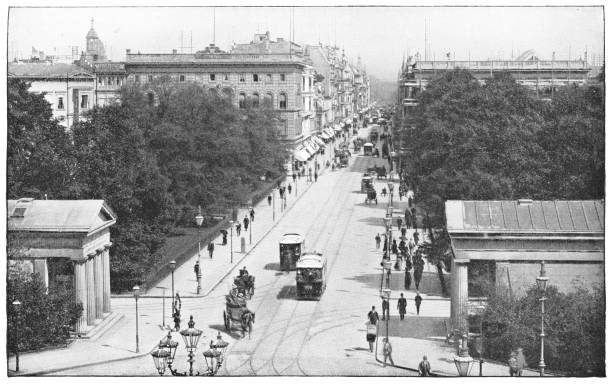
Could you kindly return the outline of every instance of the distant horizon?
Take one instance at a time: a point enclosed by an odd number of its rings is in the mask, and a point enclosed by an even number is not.
[[[497,59],[510,60],[531,49],[542,60],[550,60],[554,51],[557,60],[578,59],[586,54],[588,62],[603,60],[603,6],[521,7],[403,7],[394,6],[294,7],[294,23],[291,23],[291,7],[243,7],[237,6],[215,7],[111,7],[34,8],[10,7],[8,17],[8,58],[28,58],[33,47],[50,55],[70,54],[72,46],[79,46],[78,52],[85,51],[85,37],[90,27],[90,19],[94,18],[94,28],[104,45],[108,58],[113,61],[124,61],[126,49],[148,53],[171,53],[172,49],[197,51],[213,43],[225,51],[234,43],[249,43],[255,34],[269,31],[271,40],[282,38],[303,45],[336,45],[345,51],[350,62],[357,63],[359,56],[368,74],[382,80],[396,81],[404,57],[419,53],[422,60],[445,60],[447,53],[455,60],[482,60]],[[71,22],[58,23],[63,19]]]

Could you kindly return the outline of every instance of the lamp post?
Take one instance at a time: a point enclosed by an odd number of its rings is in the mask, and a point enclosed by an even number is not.
[[[484,344],[483,323],[483,319],[486,307],[482,305],[479,305],[475,308],[478,310],[479,318],[479,324],[480,334],[478,342],[476,344],[476,348],[479,355],[479,376],[482,376],[482,368],[484,361],[482,357],[484,350]]]
[[[540,336],[541,340],[540,361],[538,365],[540,372],[540,376],[544,376],[544,371],[546,366],[544,359],[544,339],[545,335],[544,330],[544,318],[545,310],[546,290],[548,279],[545,272],[545,265],[544,261],[541,261],[541,266],[540,275],[536,279],[536,283],[539,290],[542,295],[540,299],[541,305],[541,332]]]
[[[389,180],[388,185],[390,200],[390,206],[394,205],[393,204],[393,194],[394,184],[391,180],[390,182]],[[390,174],[391,176],[391,171]]]
[[[230,227],[230,262],[233,263],[233,226],[235,222],[232,220],[229,221]]]
[[[18,331],[19,327],[19,318],[21,306],[21,302],[18,300],[14,300],[12,303],[15,313],[14,317],[14,321],[15,327],[14,326],[15,336],[15,372],[19,372],[19,335]]]
[[[155,288],[162,289],[162,327],[165,328],[165,291],[167,288],[168,287],[158,286]]]
[[[172,315],[174,316],[175,309],[174,306],[174,271],[176,267],[176,262],[177,261],[173,260],[169,262],[169,263],[171,271],[171,295],[172,293],[171,299],[173,304],[172,305]]]
[[[273,221],[275,221],[275,189],[272,189],[272,199],[273,215]]]
[[[139,353],[139,333],[138,312],[138,299],[140,294],[140,290],[139,286],[134,286],[133,289],[133,295],[135,299],[135,304],[136,324],[136,353]]]
[[[390,251],[391,253],[392,231],[392,215],[388,213],[384,219],[387,235],[387,258],[383,262],[383,266],[386,270],[386,287],[389,288],[390,281],[391,263],[391,256]]]
[[[457,356],[454,356],[454,360],[459,376],[468,376],[471,370],[473,364],[473,360],[469,353],[467,345],[467,334],[463,334],[461,344],[459,348],[459,352]]]
[[[203,222],[203,217],[201,213],[201,208],[202,207],[198,206],[198,215],[195,217],[196,223],[198,226],[198,264],[200,264],[201,243],[201,226]],[[201,282],[202,278],[201,265],[200,265],[200,269],[199,267],[196,274],[197,282],[197,294],[200,294],[201,288]]]
[[[390,305],[390,297],[391,291],[387,284],[387,288],[383,289],[381,296],[382,299],[386,299],[387,303],[388,303],[389,307],[387,315],[385,316],[384,312],[384,308],[383,311],[383,317],[384,315],[386,320],[386,322],[385,320],[386,330],[386,337],[388,341],[389,335]]]
[[[253,223],[252,220],[249,226],[249,244],[252,244],[252,229]],[[248,210],[249,208],[249,213],[253,210],[253,206],[251,205],[249,205]]]
[[[195,324],[193,320],[193,316],[190,316],[187,329],[179,331],[184,341],[188,354],[189,371],[185,372],[180,372],[175,368],[172,367],[179,342],[172,340],[171,332],[163,339],[158,343],[158,349],[151,353],[156,368],[160,376],[164,374],[167,366],[173,376],[214,376],[222,365],[226,349],[229,343],[223,340],[219,331],[216,342],[211,340],[209,350],[202,352],[207,366],[207,370],[201,373],[199,371],[194,374],[193,366],[196,361],[195,356],[199,341],[203,332],[201,330],[194,328]]]

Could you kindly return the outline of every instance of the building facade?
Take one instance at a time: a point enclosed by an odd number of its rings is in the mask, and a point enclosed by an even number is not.
[[[488,78],[492,78],[495,73],[504,71],[508,72],[515,78],[517,82],[529,88],[534,94],[543,99],[550,99],[557,88],[572,84],[585,84],[592,67],[584,60],[540,60],[534,51],[527,51],[514,60],[479,60],[457,61],[453,60],[423,61],[416,57],[410,57],[402,64],[398,81],[398,103],[402,108],[402,116],[409,116],[417,104],[416,98],[419,92],[427,87],[427,83],[444,72],[458,68],[469,70],[479,81],[484,83]]]
[[[115,215],[103,200],[46,200],[21,199],[8,201],[7,209],[8,217],[8,243],[10,248],[8,264],[39,275],[50,292],[62,284],[75,290],[75,300],[83,305],[83,312],[74,331],[78,334],[85,334],[107,317],[111,313],[110,292],[110,260],[109,249],[111,245],[110,228],[116,221]]]
[[[540,271],[540,262],[545,261],[549,285],[554,285],[562,292],[572,291],[576,282],[588,289],[604,283],[604,201],[541,201],[519,200],[515,201],[446,201],[446,213],[447,229],[450,237],[453,257],[451,275],[451,321],[455,329],[467,330],[469,316],[477,314],[477,307],[486,303],[486,287],[506,290],[512,295],[523,295],[526,290],[534,286]]]

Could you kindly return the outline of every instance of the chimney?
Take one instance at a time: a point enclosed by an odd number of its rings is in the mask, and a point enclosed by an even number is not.
[[[127,55],[131,54],[131,49],[126,49],[126,55]]]
[[[176,55],[177,53],[177,49],[173,49],[172,51],[173,52],[171,53]]]

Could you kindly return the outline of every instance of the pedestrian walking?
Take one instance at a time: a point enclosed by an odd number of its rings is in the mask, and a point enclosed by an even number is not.
[[[381,248],[380,247],[381,239],[380,234],[376,233],[378,234],[375,237],[376,244],[376,248],[377,250]]]
[[[292,186],[290,183],[287,187],[289,195],[291,194],[292,190]]]
[[[415,299],[415,303],[417,314],[418,316],[420,312],[420,308],[422,300],[423,300],[418,291],[416,293]]]
[[[254,222],[255,213],[253,208],[251,208],[250,211],[250,216],[251,222]],[[246,231],[246,228],[245,229]]]
[[[397,220],[398,231],[400,231],[402,227],[403,223],[402,218],[400,217],[398,217]]]
[[[414,230],[418,228],[417,212],[415,207],[412,207],[411,212],[411,217]]]
[[[296,180],[296,173],[293,173],[292,176],[293,181],[295,184]]]
[[[381,193],[382,196],[385,197],[386,197],[387,191],[385,187],[383,187]]]
[[[237,236],[238,238],[240,235],[241,230],[241,226],[240,222],[237,222],[236,227],[235,225]]]
[[[404,320],[404,317],[406,313],[407,304],[407,300],[404,297],[403,293],[400,293],[400,297],[398,300],[397,307],[399,312],[400,318],[400,320]]]
[[[412,263],[409,256],[406,258],[405,275],[404,281],[405,289],[409,290],[411,286],[411,280],[412,282],[410,270],[412,269]]]
[[[312,182],[312,169],[313,168],[309,167],[308,174],[308,181],[311,182]]]
[[[390,319],[389,310],[389,302],[386,297],[383,296],[382,299],[382,320],[389,319]]]
[[[386,367],[388,358],[391,364],[391,365],[395,365],[391,355],[392,353],[392,347],[387,337],[386,336],[383,340],[384,344],[383,345],[384,365],[382,366]]]
[[[174,324],[174,328],[177,333],[180,329],[180,325],[181,319],[180,310],[176,309],[178,310],[175,310],[172,316],[173,318]]]
[[[419,376],[430,376],[431,374],[431,368],[426,355],[424,355],[422,360],[419,364],[418,368]]]
[[[314,173],[314,179],[316,183],[318,178],[318,173],[316,170]]]
[[[398,252],[398,248],[397,244],[396,239],[393,239],[391,246],[392,253],[396,255],[397,257]]]
[[[368,343],[370,352],[373,352],[374,342],[376,341],[377,333],[377,328],[376,324],[372,324],[369,320],[366,323],[366,340]]]
[[[403,238],[405,238],[406,237],[407,229],[406,225],[403,225],[401,228],[401,233]]]
[[[269,206],[271,206],[272,202],[272,195],[269,195],[267,199],[268,201]]]
[[[244,219],[243,220],[244,228],[246,232],[248,230],[249,222],[249,218],[245,215]]]
[[[370,312],[368,312],[368,318],[371,324],[372,324],[376,325],[379,319],[379,316],[376,310],[375,311],[375,306],[372,306],[372,308]]]
[[[220,231],[222,235],[222,245],[227,245],[227,231],[224,229],[220,230]]]
[[[200,266],[199,261],[196,261],[194,267],[194,272],[196,276],[196,281],[200,272]]]
[[[415,230],[413,234],[413,237],[415,246],[418,246],[419,242],[419,235],[418,231]]]
[[[207,249],[208,249],[210,259],[214,258],[213,257],[214,247],[214,243],[212,242],[211,241],[208,245]]]

